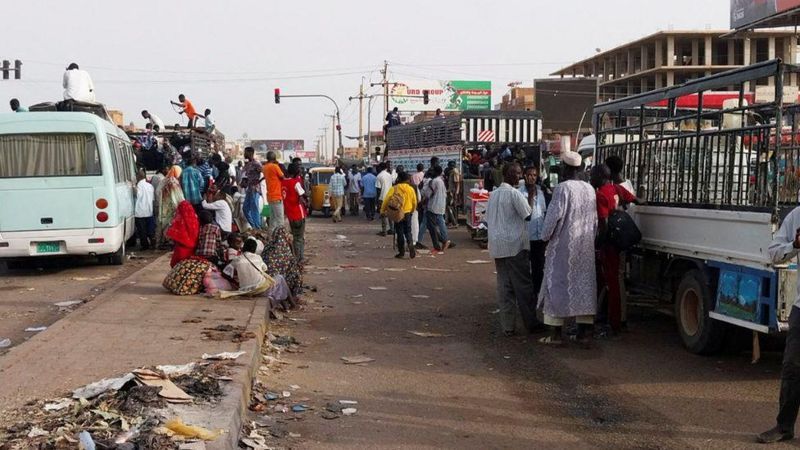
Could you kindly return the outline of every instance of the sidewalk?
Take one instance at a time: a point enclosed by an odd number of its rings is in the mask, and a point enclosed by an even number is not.
[[[224,301],[197,296],[180,297],[170,294],[160,285],[169,268],[169,255],[164,255],[36,336],[0,358],[0,404],[3,410],[16,408],[32,398],[46,398],[66,395],[74,389],[97,380],[120,375],[138,367],[161,364],[182,364],[200,359],[202,354],[241,350],[248,352],[236,361],[243,365],[233,374],[234,381],[227,384],[225,396],[209,415],[207,426],[228,429],[228,433],[208,448],[236,448],[225,444],[236,439],[245,402],[249,395],[252,376],[260,359],[260,348],[268,321],[267,301],[263,300],[241,299]],[[239,344],[223,341],[202,340],[201,330],[221,324],[240,325],[255,333],[257,337]],[[192,318],[198,323],[183,323]]]

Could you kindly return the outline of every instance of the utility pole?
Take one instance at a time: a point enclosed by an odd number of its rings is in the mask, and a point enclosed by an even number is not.
[[[327,157],[326,140],[328,127],[321,127],[317,130],[324,132],[321,136],[321,145],[323,160]]]
[[[360,85],[359,98],[359,129],[358,148],[357,157],[362,160],[363,157],[364,140],[363,133],[363,110],[364,88],[364,78],[362,75],[362,81]]]
[[[336,125],[337,115],[335,114],[331,115],[327,114],[324,116],[331,118],[332,122],[332,127],[331,129],[336,131]],[[335,143],[336,136],[336,132],[332,131],[331,142],[331,148],[333,154],[333,149],[336,149],[336,141]],[[340,139],[340,158],[344,156],[344,150],[342,146],[341,137]]]
[[[388,61],[384,59],[384,67],[382,71],[383,79],[382,83],[384,88],[384,106],[383,117],[385,118],[388,113],[389,109],[389,97],[388,66]]]

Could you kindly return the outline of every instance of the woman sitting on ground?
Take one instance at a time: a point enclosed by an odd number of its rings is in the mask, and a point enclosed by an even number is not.
[[[175,244],[170,264],[173,268],[177,263],[194,255],[198,240],[200,227],[198,219],[192,204],[185,200],[179,204],[173,221],[166,233],[167,237],[172,240]]]
[[[251,238],[244,242],[241,255],[237,257],[224,269],[224,273],[238,282],[240,288],[236,291],[221,291],[221,298],[227,298],[235,296],[254,296],[263,295],[270,299],[271,310],[278,308],[285,310],[297,306],[297,300],[288,285],[284,277],[280,275],[271,276],[266,273],[267,267],[263,260],[255,253],[257,249],[257,241]]]
[[[262,253],[262,257],[267,267],[267,272],[271,275],[282,275],[290,287],[294,295],[301,295],[303,286],[302,271],[302,266],[294,254],[292,248],[288,232],[282,227],[278,227],[273,232]]]

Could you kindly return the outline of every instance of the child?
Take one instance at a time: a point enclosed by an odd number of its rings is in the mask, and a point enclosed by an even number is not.
[[[214,264],[218,264],[222,253],[222,240],[220,227],[214,221],[214,217],[211,211],[203,210],[198,214],[198,218],[201,225],[197,247],[196,254],[206,259]]]
[[[224,260],[226,264],[229,264],[232,260],[241,255],[244,241],[240,235],[236,233],[231,233],[227,239],[228,247],[224,253]]]

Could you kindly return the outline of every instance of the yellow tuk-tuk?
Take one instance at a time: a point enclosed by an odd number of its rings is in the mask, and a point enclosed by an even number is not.
[[[314,211],[321,211],[325,217],[330,217],[331,213],[331,206],[329,186],[330,181],[335,169],[334,167],[316,167],[309,170],[308,175],[311,195],[310,208],[309,214],[313,214]]]

